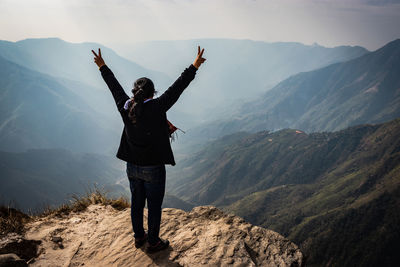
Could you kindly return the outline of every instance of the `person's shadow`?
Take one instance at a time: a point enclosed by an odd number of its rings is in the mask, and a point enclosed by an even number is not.
[[[170,255],[173,250],[174,249],[170,246],[166,249],[153,253],[147,253],[145,248],[144,247],[140,248],[149,258],[151,258],[154,263],[159,266],[178,267],[184,267],[178,263],[173,261],[169,259]]]

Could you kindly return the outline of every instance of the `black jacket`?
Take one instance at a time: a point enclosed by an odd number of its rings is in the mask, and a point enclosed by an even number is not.
[[[167,164],[176,165],[170,144],[166,112],[172,107],[184,90],[194,78],[197,69],[191,64],[171,86],[159,97],[144,103],[142,115],[135,125],[132,123],[128,116],[129,111],[124,109],[124,104],[129,98],[115,77],[112,71],[105,65],[100,68],[101,74],[104,80],[108,86],[113,96],[124,123],[124,128],[122,134],[119,148],[116,156],[120,159],[140,166]]]

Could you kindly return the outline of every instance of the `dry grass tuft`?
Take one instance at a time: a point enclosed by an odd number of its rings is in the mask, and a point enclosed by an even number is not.
[[[120,211],[130,207],[130,203],[128,199],[123,197],[120,197],[120,198],[113,200],[112,199],[110,205],[115,209]]]
[[[8,234],[9,233],[13,232],[21,234],[24,232],[24,225],[32,219],[31,217],[15,209],[8,206],[1,205],[0,208],[0,237],[2,237]]]
[[[73,195],[70,203],[60,205],[57,207],[46,206],[41,212],[31,216],[25,214],[17,209],[4,205],[0,205],[0,238],[12,232],[22,234],[24,231],[25,224],[37,217],[54,216],[61,217],[69,214],[72,212],[78,212],[83,211],[90,205],[94,204],[109,205],[118,210],[123,210],[130,207],[130,201],[125,197],[120,197],[116,199],[108,198],[106,192],[103,190],[96,187],[87,191],[85,195],[81,196],[77,195]]]
[[[48,207],[38,216],[49,216],[47,215],[58,216],[67,215],[71,212],[77,212],[84,211],[89,205],[96,204],[100,204],[105,206],[108,205],[112,206],[115,210],[123,210],[130,207],[130,201],[125,197],[120,197],[116,199],[108,198],[105,191],[96,187],[93,189],[88,191],[85,195],[81,196],[77,195],[73,195],[71,200],[69,204],[63,204],[57,208]]]

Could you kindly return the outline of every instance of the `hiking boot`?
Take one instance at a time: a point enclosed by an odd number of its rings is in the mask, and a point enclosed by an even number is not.
[[[135,247],[138,248],[142,247],[146,242],[147,240],[147,235],[146,232],[142,238],[135,238]]]
[[[150,253],[154,253],[165,249],[169,247],[169,242],[168,240],[164,240],[160,239],[157,243],[153,245],[149,244],[149,246],[147,248],[147,252]]]

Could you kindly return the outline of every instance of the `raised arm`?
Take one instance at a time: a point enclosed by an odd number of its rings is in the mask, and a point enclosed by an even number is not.
[[[95,55],[94,61],[99,68],[100,71],[103,78],[106,83],[112,94],[118,109],[120,112],[124,110],[123,108],[125,103],[129,98],[129,97],[125,92],[112,72],[105,63],[102,57],[100,48],[99,47],[98,54],[96,54],[92,49],[92,53]]]
[[[197,70],[200,66],[206,59],[202,57],[204,51],[204,47],[201,51],[198,45],[198,53],[196,58],[193,63],[187,68],[183,72],[179,78],[159,97],[160,104],[165,111],[169,110],[176,102],[184,90],[190,83],[194,78]]]

